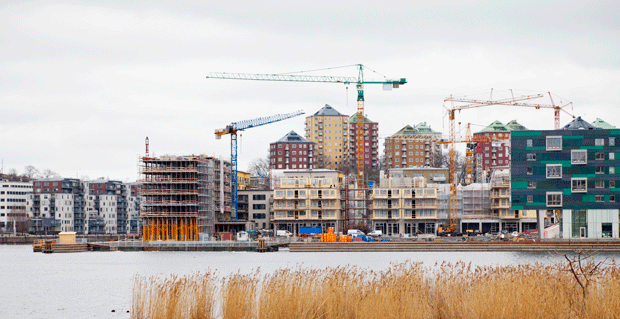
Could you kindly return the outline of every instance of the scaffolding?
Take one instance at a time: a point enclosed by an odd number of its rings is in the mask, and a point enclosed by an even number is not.
[[[141,208],[140,215],[143,221],[142,237],[144,241],[159,240],[175,240],[184,241],[199,240],[199,234],[214,234],[214,189],[212,184],[215,179],[215,167],[216,159],[203,155],[191,155],[189,156],[181,156],[143,157],[140,162],[141,181],[142,186],[141,195]]]

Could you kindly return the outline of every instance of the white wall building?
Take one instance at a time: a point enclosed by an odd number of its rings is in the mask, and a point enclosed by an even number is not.
[[[17,219],[18,221],[25,218],[26,214],[28,193],[29,195],[32,191],[32,182],[13,182],[6,180],[0,180],[0,230],[5,231],[13,231],[13,220]]]

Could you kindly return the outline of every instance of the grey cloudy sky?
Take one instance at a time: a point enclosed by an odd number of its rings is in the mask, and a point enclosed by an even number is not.
[[[361,63],[380,73],[365,72],[365,78],[407,78],[408,84],[387,93],[378,85],[366,87],[365,114],[379,124],[380,136],[392,134],[405,125],[426,121],[436,130],[447,132],[442,100],[451,94],[487,98],[492,87],[499,94],[513,88],[516,95],[552,91],[560,102],[573,101],[573,112],[590,122],[598,117],[620,127],[620,1],[365,1],[347,2],[325,1],[201,1],[190,2],[162,1],[66,1],[0,2],[0,157],[4,162],[4,171],[14,168],[21,173],[27,164],[41,169],[50,168],[65,177],[106,177],[129,181],[137,179],[138,156],[144,153],[144,138],[150,137],[151,151],[155,155],[201,153],[230,158],[230,139],[214,140],[214,130],[232,122],[302,109],[309,115],[328,103],[346,115],[355,113],[355,91],[340,84],[259,82],[205,79],[208,72],[278,73],[325,68]],[[239,139],[239,169],[245,170],[252,159],[267,156],[268,145],[292,130],[304,135],[303,116],[249,130]],[[505,123],[514,119],[531,129],[552,129],[553,111],[494,106],[461,112],[457,120],[486,126],[496,119]],[[317,75],[358,76],[354,67],[311,73]],[[562,125],[570,120],[562,113]]]

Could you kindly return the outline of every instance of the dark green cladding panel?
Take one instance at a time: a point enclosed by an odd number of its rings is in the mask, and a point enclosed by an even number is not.
[[[582,196],[582,202],[585,203],[594,203],[595,201],[595,195],[585,194],[583,195]]]
[[[527,181],[511,181],[511,188],[514,189],[526,189],[527,187]]]
[[[512,137],[519,137],[536,136],[542,136],[542,132],[540,131],[512,131],[511,134]]]

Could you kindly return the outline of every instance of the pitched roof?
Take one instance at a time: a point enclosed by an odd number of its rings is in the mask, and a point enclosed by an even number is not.
[[[349,123],[357,123],[357,114],[352,114],[349,119]],[[363,116],[363,122],[366,123],[377,123],[370,120],[365,116]]]
[[[511,130],[510,129],[499,121],[496,120],[488,126],[476,133],[484,133],[491,132],[489,133],[496,132],[508,132]]]
[[[419,133],[416,129],[409,125],[407,125],[391,136],[408,135],[416,135]]]
[[[562,128],[562,130],[583,130],[600,129],[593,126],[593,125],[589,123],[584,120],[579,116],[569,123]]]
[[[595,118],[597,119],[591,123],[594,127],[602,129],[615,129],[616,127],[610,124],[599,118]]]
[[[504,125],[511,131],[524,131],[529,130],[515,120],[513,120]]]
[[[433,131],[430,126],[430,125],[427,124],[427,122],[420,122],[419,124],[414,127],[419,133],[424,134],[440,134],[440,132]]]
[[[327,104],[325,104],[325,106],[315,113],[313,116],[346,116],[342,114],[329,105]]]
[[[291,131],[282,138],[281,139],[277,141],[277,143],[282,142],[288,143],[292,142],[301,143],[309,143],[309,141],[304,138],[293,131]]]

